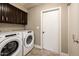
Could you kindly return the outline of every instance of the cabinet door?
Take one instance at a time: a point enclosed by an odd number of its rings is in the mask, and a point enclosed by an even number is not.
[[[21,10],[17,9],[17,24],[22,24],[22,14]]]
[[[1,10],[2,16],[1,15],[2,21],[2,23],[5,23],[6,19],[5,21],[5,17],[6,7],[7,9],[6,5],[7,7],[6,3],[2,3],[1,6],[2,4],[2,12]]]
[[[27,13],[23,12],[22,13],[22,24],[26,25],[27,23]]]
[[[0,23],[5,23],[18,24],[23,24],[23,25],[27,24],[27,13],[26,13],[19,9],[7,3],[0,3]]]
[[[16,19],[17,17],[17,13],[16,15],[17,11],[17,10],[18,9],[13,6],[9,4],[6,4],[6,8],[7,6],[5,13],[5,18],[7,23],[11,23],[14,24],[18,21]]]
[[[2,3],[0,3],[0,23],[2,23]]]

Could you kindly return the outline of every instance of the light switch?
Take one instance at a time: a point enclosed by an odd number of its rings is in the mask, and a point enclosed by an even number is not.
[[[36,29],[39,29],[39,26],[37,26]]]

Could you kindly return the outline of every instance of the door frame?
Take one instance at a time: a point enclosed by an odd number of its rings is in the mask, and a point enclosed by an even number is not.
[[[40,46],[42,50],[43,48],[43,33],[42,35],[43,27],[43,20],[42,22],[43,19],[42,18],[43,12],[47,11],[51,11],[54,10],[59,9],[60,13],[59,24],[59,48],[58,46],[59,50],[59,53],[61,53],[61,7],[53,7],[55,8],[46,9],[41,11],[41,30],[40,28],[41,32],[40,30],[41,42],[41,46]]]

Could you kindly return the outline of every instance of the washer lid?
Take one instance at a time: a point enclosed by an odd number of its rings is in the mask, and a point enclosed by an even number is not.
[[[11,37],[15,37],[13,36],[17,37],[17,36],[21,38],[22,38],[22,34],[18,32],[3,32],[1,33],[0,34],[0,43],[7,38]]]

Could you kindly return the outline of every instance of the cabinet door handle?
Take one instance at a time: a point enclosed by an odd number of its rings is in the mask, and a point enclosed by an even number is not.
[[[6,21],[8,21],[8,17],[6,17]]]
[[[4,20],[4,16],[2,16],[2,22]]]

